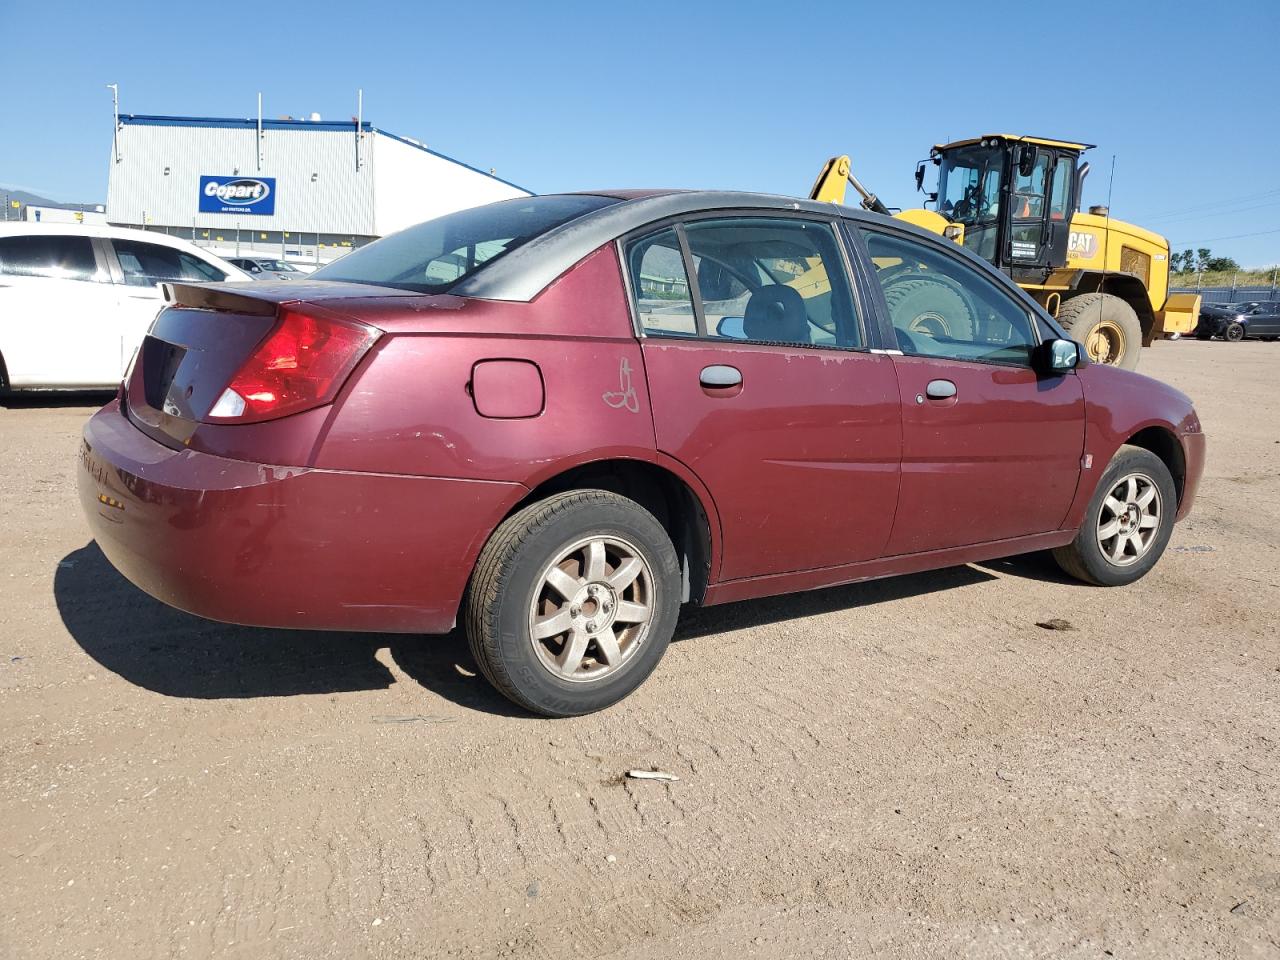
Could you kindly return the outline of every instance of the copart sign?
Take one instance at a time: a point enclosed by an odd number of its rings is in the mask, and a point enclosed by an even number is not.
[[[242,215],[273,215],[276,195],[276,179],[270,177],[214,176],[200,176],[199,211],[203,213],[220,213]]]

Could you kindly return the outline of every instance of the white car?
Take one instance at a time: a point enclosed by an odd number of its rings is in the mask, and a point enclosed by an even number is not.
[[[154,232],[102,226],[0,222],[0,392],[34,389],[112,389],[120,383],[126,368],[163,303],[159,284],[166,281],[251,281],[249,275],[224,260],[178,238]]]
[[[308,274],[291,263],[276,258],[262,257],[230,257],[228,261],[251,275],[255,279],[270,279],[293,280],[302,278]]]

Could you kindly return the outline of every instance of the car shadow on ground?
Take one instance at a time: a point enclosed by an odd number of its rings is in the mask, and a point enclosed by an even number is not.
[[[1027,579],[1058,584],[1085,589],[1094,589],[1067,574],[1057,565],[1050,551],[1039,552],[1007,557],[978,563],[973,565],[981,570]]]
[[[434,636],[265,629],[221,624],[176,610],[141,592],[114,569],[94,542],[64,556],[54,574],[54,596],[63,623],[77,643],[100,665],[136,685],[166,696],[202,699],[244,699],[385,689],[395,682],[394,673],[375,656],[385,646],[397,667],[421,686],[465,708],[514,717],[530,717],[491,688],[479,673],[460,631]],[[953,589],[995,579],[994,575],[968,565],[930,572],[710,608],[687,608],[674,635],[677,641]]]
[[[88,407],[101,407],[110,401],[114,395],[115,391],[81,391],[51,392],[28,392],[5,394],[0,394],[0,409],[42,409]]]

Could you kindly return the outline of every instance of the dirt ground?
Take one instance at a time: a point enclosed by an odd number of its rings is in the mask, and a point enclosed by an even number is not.
[[[536,719],[513,710],[478,678],[460,638],[285,633],[221,626],[167,609],[123,581],[91,543],[74,494],[74,460],[86,402],[25,402],[0,411],[0,955],[8,958],[301,957],[787,958],[792,957],[1239,957],[1280,955],[1280,420],[1280,344],[1174,342],[1143,351],[1142,368],[1195,398],[1211,445],[1198,506],[1153,574],[1132,588],[1108,591],[1067,582],[1042,555],[686,614],[665,662],[637,694],[605,713],[565,722]],[[656,767],[681,777],[673,784],[619,780],[626,769]],[[1036,627],[1050,617],[1070,620],[1070,632]]]

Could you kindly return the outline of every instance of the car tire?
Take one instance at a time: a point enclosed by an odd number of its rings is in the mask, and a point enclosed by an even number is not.
[[[913,338],[917,336],[936,338],[969,339],[974,335],[972,313],[961,292],[952,287],[944,278],[908,275],[893,280],[886,285],[884,292],[893,327]]]
[[[1131,370],[1138,365],[1143,336],[1139,319],[1132,306],[1120,298],[1110,294],[1094,292],[1073,297],[1062,304],[1055,319],[1082,346],[1092,362],[1108,364]]]
[[[550,717],[576,716],[602,709],[630,694],[649,676],[667,649],[678,618],[682,583],[680,567],[671,539],[657,519],[634,501],[604,490],[578,490],[555,495],[518,511],[498,526],[479,556],[465,602],[465,629],[472,653],[482,673],[499,692],[528,710]]]
[[[1233,322],[1227,325],[1223,333],[1224,339],[1230,342],[1239,342],[1244,339],[1245,331],[1244,325],[1238,322]]]
[[[1101,586],[1123,586],[1134,582],[1146,574],[1160,558],[1170,538],[1178,505],[1176,488],[1169,470],[1162,460],[1149,450],[1125,444],[1115,455],[1099,481],[1080,528],[1073,542],[1053,551],[1053,557],[1064,572],[1082,581]]]

